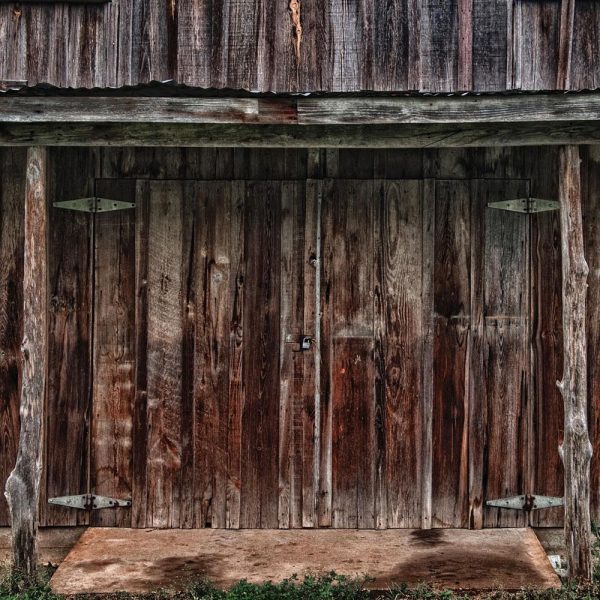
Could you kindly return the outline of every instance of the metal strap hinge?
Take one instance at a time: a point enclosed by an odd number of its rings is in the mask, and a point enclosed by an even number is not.
[[[560,206],[560,202],[553,200],[549,200],[534,198],[523,198],[511,200],[492,202],[488,203],[488,207],[495,209],[528,214],[559,210]]]
[[[92,494],[82,494],[78,495],[57,497],[47,499],[49,504],[58,505],[76,509],[89,511],[108,508],[131,507],[132,503],[131,500],[124,500]]]
[[[491,507],[519,510],[530,512],[533,510],[545,509],[564,505],[564,499],[560,497],[543,496],[527,494],[499,499],[489,500],[486,502],[486,506]]]
[[[90,213],[111,212],[121,210],[130,209],[135,207],[135,203],[97,197],[89,197],[77,199],[54,202],[52,206],[63,209]]]

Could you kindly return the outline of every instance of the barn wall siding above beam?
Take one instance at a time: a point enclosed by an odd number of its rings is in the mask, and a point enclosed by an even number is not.
[[[415,90],[432,91],[530,89],[553,89],[560,84],[559,71],[561,40],[561,8],[556,0],[529,2],[521,0],[393,0],[389,2],[318,0],[302,0],[300,12],[302,36],[298,43],[287,1],[260,3],[255,7],[239,1],[207,0],[201,3],[184,0],[164,2],[141,0],[117,0],[101,5],[39,3],[33,4],[0,3],[0,35],[6,50],[0,56],[0,79],[27,79],[31,85],[43,81],[66,87],[114,86],[170,78],[190,84],[270,91],[350,91],[371,90],[392,91]],[[576,0],[570,77],[567,86],[571,89],[594,87],[600,78],[600,11],[593,0]]]

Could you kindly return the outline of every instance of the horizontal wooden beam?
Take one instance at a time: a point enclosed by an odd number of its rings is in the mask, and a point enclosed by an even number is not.
[[[548,93],[544,94],[530,94],[475,96],[388,97],[304,98],[298,101],[298,123],[303,125],[318,124],[401,124],[515,123],[540,122],[591,121],[600,119],[600,95],[591,93],[573,94]]]
[[[503,124],[369,125],[232,125],[223,124],[143,123],[0,123],[0,146],[21,146],[38,145],[61,146],[124,146],[245,147],[385,148],[465,147],[577,144],[600,144],[600,121],[574,122]]]
[[[217,97],[204,98],[148,97],[25,97],[7,95],[3,99],[0,95],[0,123],[132,123],[249,124],[293,124],[297,122],[295,101],[283,98],[279,99]]]
[[[110,123],[255,124],[302,125],[437,125],[563,122],[587,122],[600,120],[600,93],[539,93],[533,94],[469,96],[367,97],[175,97],[25,96],[8,94],[0,97],[0,123]]]

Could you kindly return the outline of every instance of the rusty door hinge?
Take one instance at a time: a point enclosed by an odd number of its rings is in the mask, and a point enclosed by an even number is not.
[[[515,212],[529,214],[544,212],[548,211],[559,210],[560,206],[559,202],[554,200],[549,200],[534,198],[522,198],[518,199],[504,201],[490,202],[486,205],[494,209],[503,210],[511,212]]]
[[[527,494],[499,499],[490,500],[486,501],[486,506],[491,507],[519,510],[530,512],[535,510],[545,509],[564,505],[564,501],[562,497],[553,497]]]
[[[55,208],[92,213],[102,213],[135,208],[135,203],[111,199],[107,199],[93,196],[95,197],[89,197],[63,201],[59,201],[52,203]]]
[[[47,499],[49,504],[63,506],[76,509],[89,511],[108,508],[131,507],[132,503],[131,500],[124,500],[92,494],[81,494],[79,495],[56,497]]]

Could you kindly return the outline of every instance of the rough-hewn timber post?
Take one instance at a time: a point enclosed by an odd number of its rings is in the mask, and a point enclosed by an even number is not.
[[[590,485],[590,462],[592,451],[588,433],[587,412],[586,329],[586,301],[588,268],[584,254],[581,201],[579,146],[564,146],[559,149],[559,192],[561,211],[562,280],[563,309],[564,361],[562,382],[558,382],[564,401],[564,439],[561,454],[564,466],[565,488],[565,536],[569,573],[569,577],[590,580],[592,575],[591,552]]]
[[[47,153],[44,147],[30,147],[27,154],[25,209],[24,272],[24,335],[22,345],[22,376],[20,414],[21,419],[19,445],[16,466],[7,480],[5,493],[11,514],[12,540],[12,560],[14,569],[30,577],[35,573],[37,561],[37,533],[39,493],[42,464],[43,409],[46,378],[47,333],[46,328],[47,282],[47,204],[46,191],[47,169]]]

